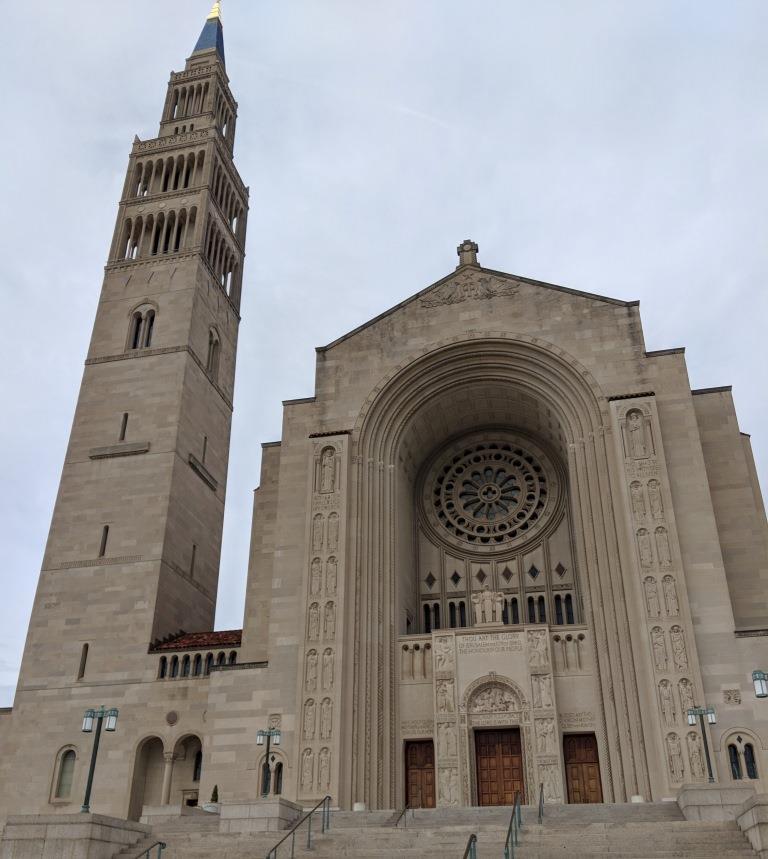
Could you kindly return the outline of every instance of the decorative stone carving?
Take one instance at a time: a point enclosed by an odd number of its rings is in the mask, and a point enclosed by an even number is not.
[[[644,567],[652,567],[654,562],[651,538],[648,530],[643,528],[637,532],[637,541],[641,564]]]
[[[551,677],[547,675],[532,675],[533,695],[534,708],[539,709],[549,709],[554,706]]]
[[[322,564],[320,559],[316,557],[313,560],[311,564],[310,581],[310,594],[315,596],[320,594],[322,586]]]
[[[480,690],[470,699],[469,712],[474,713],[499,713],[516,712],[522,709],[522,705],[517,695],[511,690],[500,685],[491,685]]]
[[[658,480],[650,480],[648,484],[648,495],[650,503],[651,514],[654,520],[661,520],[664,516],[664,508],[661,491],[661,487]]]
[[[690,679],[684,678],[679,681],[678,686],[681,703],[682,712],[686,714],[689,709],[694,709],[694,690]]]
[[[647,612],[649,617],[653,618],[657,618],[661,616],[661,605],[657,582],[655,578],[649,576],[645,579],[644,583]]]
[[[455,712],[454,693],[454,684],[453,680],[441,680],[436,683],[437,689],[437,712],[440,714],[451,714]]]
[[[320,619],[320,611],[318,603],[313,603],[310,607],[308,615],[308,632],[307,636],[310,641],[316,641],[319,639]]]
[[[268,719],[268,730],[280,730],[282,727],[282,716],[279,714],[271,714]]]
[[[319,513],[313,517],[312,540],[312,546],[313,552],[318,553],[322,551],[324,539],[324,519],[323,515]]]
[[[455,806],[459,804],[459,785],[458,770],[455,768],[447,768],[440,771],[439,783],[441,800],[444,805]]]
[[[543,630],[529,630],[527,636],[529,655],[529,664],[531,668],[547,668],[549,665],[549,660],[547,632]]]
[[[642,484],[638,481],[634,481],[631,485],[630,489],[633,512],[636,520],[641,521],[646,517],[646,507],[645,496],[643,491]]]
[[[546,764],[541,764],[539,768],[541,781],[544,789],[544,797],[546,801],[554,802],[560,799],[559,781],[557,777],[556,765],[551,762]]]
[[[328,602],[325,607],[324,614],[324,638],[327,640],[332,640],[335,638],[336,626],[336,621],[335,604],[332,602]]]
[[[662,628],[657,626],[652,629],[651,634],[651,639],[655,666],[658,671],[667,671],[668,667],[668,655],[666,639]]]
[[[449,723],[439,723],[437,727],[438,745],[438,755],[440,759],[457,757],[458,752],[456,731],[455,726]]]
[[[327,791],[330,785],[330,751],[326,746],[320,750],[318,761],[318,786],[321,791]]]
[[[554,719],[549,718],[536,720],[537,754],[554,754],[556,746],[555,741],[555,724]]]
[[[305,704],[303,727],[303,738],[306,740],[313,740],[315,736],[316,726],[316,705],[314,699],[308,699]]]
[[[666,741],[668,762],[670,774],[674,782],[682,782],[684,774],[684,764],[680,739],[676,733],[671,733],[667,735]]]
[[[468,300],[487,300],[497,296],[514,297],[518,290],[518,284],[506,282],[498,278],[484,275],[478,272],[465,272],[444,285],[429,291],[421,300],[421,307],[430,308],[461,303]]]
[[[322,451],[320,461],[320,493],[325,494],[330,494],[336,491],[337,466],[336,463],[336,450],[332,447],[327,447]]]
[[[485,624],[498,623],[502,623],[502,617],[504,598],[504,594],[491,592],[489,585],[485,587],[481,593],[472,595],[472,600],[474,615],[475,625],[478,626]]]
[[[702,779],[705,775],[705,766],[700,735],[693,731],[688,733],[687,737],[688,755],[692,774],[694,778]]]
[[[436,671],[448,671],[453,670],[455,663],[453,649],[452,639],[448,637],[435,638],[434,657]]]
[[[634,409],[627,414],[627,433],[629,452],[631,458],[636,459],[643,459],[649,457],[649,449],[645,419],[643,414],[639,409]]]
[[[658,527],[655,532],[657,551],[660,565],[664,567],[668,567],[672,565],[672,560],[669,539],[667,530],[663,527]]]
[[[676,719],[676,711],[672,687],[669,681],[665,679],[659,685],[659,694],[662,713],[666,724],[670,726],[674,724]]]
[[[684,633],[680,626],[673,626],[670,632],[670,636],[672,647],[673,658],[675,666],[678,670],[686,670],[689,666]]]
[[[742,702],[742,697],[740,689],[729,689],[723,691],[723,700],[726,705],[740,705]]]
[[[335,552],[338,550],[339,540],[339,518],[338,514],[334,512],[329,515],[328,520],[328,552]]]
[[[336,595],[338,571],[338,563],[336,557],[331,556],[328,560],[326,574],[326,593],[328,596],[332,596]]]
[[[314,756],[312,750],[307,748],[302,752],[301,777],[301,783],[302,787],[305,791],[309,791],[312,789],[314,770]]]
[[[326,698],[322,701],[321,708],[320,731],[320,739],[325,740],[330,739],[332,735],[332,717],[333,705],[330,698]]]
[[[334,654],[332,649],[328,648],[323,652],[322,673],[322,686],[324,690],[328,690],[332,688],[334,683]]]
[[[318,654],[316,650],[311,650],[307,655],[305,677],[305,688],[307,692],[316,692],[318,675]]]
[[[666,610],[668,616],[672,617],[679,616],[679,604],[675,580],[671,575],[666,575],[663,580],[663,587]]]

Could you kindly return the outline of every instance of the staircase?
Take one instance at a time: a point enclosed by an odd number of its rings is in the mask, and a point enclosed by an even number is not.
[[[517,859],[573,859],[584,857],[616,857],[620,859],[670,859],[675,856],[696,859],[753,859],[757,857],[735,823],[685,822],[675,802],[631,805],[547,806],[543,826],[537,823],[537,808],[524,806],[522,840],[515,852]],[[394,812],[333,812],[330,833],[321,836],[319,816],[313,827],[313,851],[307,851],[305,826],[296,836],[296,857],[368,859],[461,859],[471,832],[478,834],[477,859],[501,859],[511,808],[466,808],[462,809],[417,810],[408,814],[407,827],[393,828]],[[250,835],[226,835],[218,833],[218,817],[192,816],[154,827],[154,840],[164,840],[168,846],[162,859],[263,859],[279,838],[281,833],[257,833]],[[290,858],[290,841],[279,852],[278,859]],[[120,859],[133,859],[138,854],[123,852]]]

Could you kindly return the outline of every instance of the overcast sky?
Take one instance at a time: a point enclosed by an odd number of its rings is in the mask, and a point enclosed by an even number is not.
[[[217,629],[241,626],[253,487],[259,482],[260,443],[280,438],[281,400],[313,394],[314,350],[453,270],[456,245],[467,236],[479,241],[483,265],[621,299],[640,299],[648,349],[686,346],[692,387],[733,384],[742,430],[751,433],[763,485],[768,486],[767,323],[768,228],[768,4],[761,0],[247,0],[224,0],[228,69],[240,108],[235,160],[252,193]],[[0,138],[0,280],[5,323],[1,340],[2,380],[0,531],[2,594],[0,605],[0,705],[10,705],[132,138],[156,135],[169,71],[182,69],[209,9],[210,0],[107,1],[0,0],[4,37],[0,57],[5,131]]]

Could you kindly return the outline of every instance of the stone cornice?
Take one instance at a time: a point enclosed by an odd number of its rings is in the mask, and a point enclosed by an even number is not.
[[[94,448],[89,451],[89,459],[95,460],[130,456],[147,453],[150,449],[150,441],[129,443],[123,442],[113,445],[104,447]]]
[[[205,466],[190,452],[188,460],[189,464],[192,469],[206,484],[210,489],[216,492],[218,488],[218,481],[213,477]]]

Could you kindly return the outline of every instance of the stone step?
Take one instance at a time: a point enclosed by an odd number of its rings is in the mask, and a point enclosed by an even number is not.
[[[122,851],[115,855],[114,859],[136,859],[145,855],[146,851],[154,845],[158,841],[163,840],[153,835],[143,839],[134,845],[122,849]],[[154,856],[156,856],[156,851],[153,851]]]

